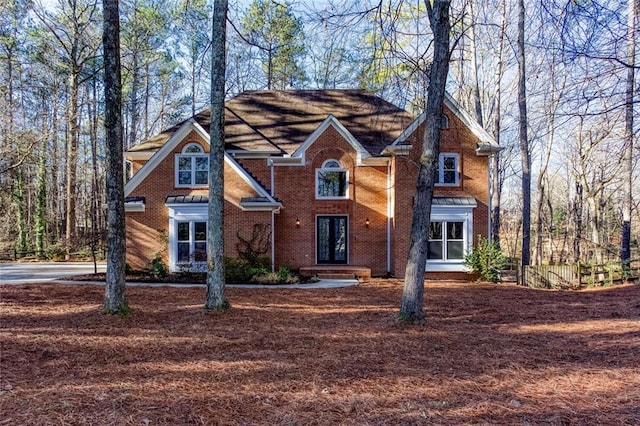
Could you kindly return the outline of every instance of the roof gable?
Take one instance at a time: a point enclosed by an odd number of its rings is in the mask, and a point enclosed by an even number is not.
[[[193,131],[196,131],[207,144],[210,144],[209,134],[194,120],[186,120],[177,130],[144,165],[125,185],[124,189],[125,197],[128,197],[146,178],[150,176],[155,168],[169,155],[170,155],[178,144]],[[254,190],[258,197],[264,198],[275,205],[280,203],[275,200],[241,165],[225,152],[224,159],[225,163],[236,173]]]
[[[311,134],[295,151],[289,158],[298,159],[299,164],[304,164],[306,151],[312,144],[326,132],[329,127],[334,128],[338,133],[356,152],[356,160],[358,165],[362,165],[366,160],[370,160],[372,156],[344,125],[335,117],[330,114]],[[290,161],[285,161],[286,163],[290,163]]]
[[[253,91],[245,92],[225,102],[225,150],[234,153],[264,153],[272,155],[293,155],[325,121],[329,116],[333,116],[357,140],[361,147],[373,156],[380,155],[385,147],[392,143],[415,118],[410,113],[380,98],[362,90],[293,90],[289,91]],[[197,123],[208,133],[211,118],[209,110],[205,110],[191,118],[130,149],[128,153],[156,151],[171,140],[173,134],[189,121]]]
[[[444,106],[460,120],[477,138],[479,142],[477,148],[477,153],[485,155],[500,151],[501,148],[490,134],[474,119],[447,93],[444,99]],[[426,112],[423,112],[420,116],[413,121],[387,149],[394,151],[406,149],[406,142],[410,135],[414,133],[417,129],[426,119]]]

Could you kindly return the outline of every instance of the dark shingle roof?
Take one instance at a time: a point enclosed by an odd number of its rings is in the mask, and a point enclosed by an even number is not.
[[[292,154],[330,114],[334,116],[363,146],[371,155],[379,155],[384,148],[395,140],[414,118],[411,114],[367,92],[359,90],[304,90],[300,91],[252,91],[243,93],[226,102],[225,129],[226,149],[245,151],[273,151]],[[134,147],[130,151],[158,150],[184,122],[184,121],[158,135]],[[207,109],[193,117],[205,130],[209,131],[210,113]]]

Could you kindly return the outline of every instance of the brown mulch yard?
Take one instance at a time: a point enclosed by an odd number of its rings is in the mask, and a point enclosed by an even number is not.
[[[356,287],[318,290],[228,288],[227,293],[233,309],[220,315],[203,312],[204,289],[130,287],[128,294],[133,313],[124,318],[101,314],[103,287],[88,285],[0,285],[0,425],[243,425],[516,424],[587,425],[640,424],[640,285],[630,285],[580,292],[539,291],[508,285],[444,282],[428,283],[425,290],[428,322],[420,326],[396,325],[402,281],[375,279]]]

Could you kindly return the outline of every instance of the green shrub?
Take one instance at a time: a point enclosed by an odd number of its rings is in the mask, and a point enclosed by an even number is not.
[[[151,262],[151,267],[152,273],[155,278],[163,278],[167,276],[168,274],[168,269],[166,265],[162,259],[158,256],[153,258]]]
[[[251,282],[259,284],[294,284],[299,282],[299,277],[290,271],[290,269],[286,267],[280,267],[277,272],[271,272],[265,269],[261,270],[252,277]]]
[[[251,266],[255,267],[256,268],[260,268],[268,271],[269,270],[271,269],[271,259],[270,257],[265,255],[260,255],[262,256],[257,256],[251,264]]]
[[[500,279],[500,272],[507,264],[508,260],[504,255],[498,244],[490,241],[486,238],[480,236],[477,244],[470,253],[465,256],[464,264],[470,268],[472,273],[478,273],[483,281],[498,282]]]
[[[47,259],[56,261],[65,259],[66,253],[66,248],[60,245],[55,244],[50,246],[46,249],[46,255]]]
[[[244,283],[249,282],[252,277],[251,268],[249,262],[245,259],[225,257],[224,259],[225,265],[225,281],[228,283]]]
[[[299,282],[299,278],[294,274],[292,272],[288,267],[282,267],[282,266],[278,269],[277,273],[279,278],[279,282],[285,284],[294,284]]]

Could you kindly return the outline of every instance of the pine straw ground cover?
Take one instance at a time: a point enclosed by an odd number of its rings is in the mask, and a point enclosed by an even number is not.
[[[127,290],[133,313],[127,317],[110,317],[99,312],[104,288],[96,286],[44,284],[0,287],[1,376],[0,381],[0,425],[223,425],[246,424],[290,425],[467,424],[640,424],[640,286],[631,285],[593,291],[571,292],[540,291],[508,285],[442,282],[428,283],[425,291],[428,320],[422,327],[395,324],[401,292],[400,280],[372,280],[354,288],[312,290],[278,289],[227,289],[233,309],[220,315],[203,312],[204,289],[131,287]]]

